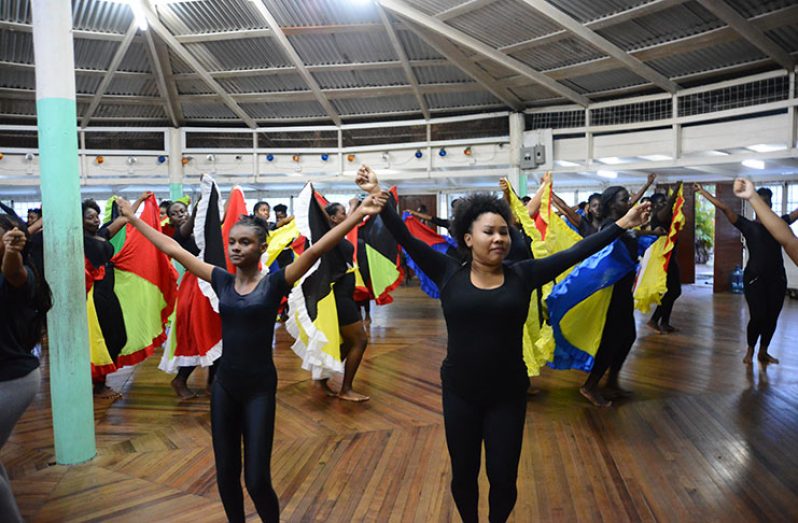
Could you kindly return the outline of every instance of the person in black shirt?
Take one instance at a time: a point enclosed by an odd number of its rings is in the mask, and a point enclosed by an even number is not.
[[[526,411],[526,400],[529,381],[522,353],[523,330],[532,292],[571,266],[599,250],[623,233],[624,228],[642,224],[648,207],[635,208],[619,221],[569,249],[542,259],[530,259],[511,264],[504,264],[510,245],[509,229],[510,211],[505,202],[487,194],[476,194],[464,198],[456,208],[452,228],[455,238],[463,253],[464,259],[456,259],[436,251],[411,235],[401,219],[389,205],[380,213],[388,230],[440,289],[440,298],[447,328],[447,354],[441,369],[445,433],[452,466],[452,494],[461,517],[467,523],[478,521],[478,478],[483,440],[486,450],[487,475],[490,483],[489,504],[489,521],[505,522],[514,507],[517,495],[516,483]],[[358,172],[356,181],[364,192],[379,194],[381,190],[375,173],[364,164]]]
[[[788,224],[772,211],[765,201],[760,197],[754,189],[753,183],[749,180],[744,178],[736,178],[734,184],[734,192],[737,197],[748,200],[759,218],[770,233],[783,247],[785,251],[794,263],[798,264],[798,238],[793,232]],[[791,222],[798,219],[798,209],[794,209],[789,216]]]
[[[664,333],[671,333],[678,330],[670,324],[671,313],[675,302],[681,294],[680,271],[677,256],[677,242],[671,252],[666,277],[666,293],[662,296],[661,301],[655,310],[647,325],[652,328]],[[650,200],[652,204],[652,212],[650,227],[655,234],[664,235],[669,234],[675,204],[682,182],[678,182],[676,188],[669,197],[662,193],[655,193]]]
[[[324,253],[334,248],[365,216],[378,213],[387,201],[387,197],[371,196],[357,210],[312,245],[286,267],[265,275],[258,269],[260,259],[267,247],[268,224],[259,218],[245,216],[230,231],[227,248],[230,260],[237,268],[235,275],[201,260],[179,246],[177,242],[151,228],[135,216],[128,202],[119,200],[119,209],[141,233],[159,249],[182,264],[199,278],[211,283],[219,299],[224,349],[212,387],[211,402],[211,427],[219,490],[227,518],[232,522],[245,522],[245,515],[241,483],[241,442],[243,436],[245,463],[244,470],[247,489],[262,520],[275,523],[279,521],[279,503],[271,483],[270,462],[274,431],[275,401],[277,378],[272,353],[274,322],[281,299]]]
[[[769,344],[775,331],[784,300],[787,284],[781,247],[760,221],[758,215],[755,222],[733,212],[729,207],[707,192],[700,184],[696,183],[693,187],[726,215],[727,219],[743,234],[748,252],[748,259],[743,276],[744,293],[749,310],[750,319],[747,326],[747,351],[742,363],[748,365],[752,363],[756,345],[759,340],[759,350],[757,358],[761,364],[776,364],[780,361],[768,353]],[[756,191],[768,207],[772,207],[772,192],[765,187]],[[798,217],[798,208],[790,214],[780,217],[789,225]]]
[[[368,343],[368,339],[358,305],[354,300],[354,295],[356,282],[354,272],[348,271],[336,276],[333,287],[339,327],[342,340],[341,357],[344,361],[344,375],[340,391],[336,394],[326,386],[327,379],[322,381],[328,393],[335,394],[341,399],[357,402],[368,401],[369,397],[352,390],[353,379],[358,369]],[[339,203],[333,203],[324,208],[333,226],[343,223],[347,219],[347,214],[343,205]],[[344,238],[339,245],[348,266],[352,266],[354,262],[355,250],[352,244],[348,239]],[[356,212],[354,207],[350,214]]]
[[[2,263],[0,273],[0,449],[4,446],[17,422],[32,401],[39,389],[40,381],[39,361],[31,352],[34,346],[41,338],[46,312],[51,308],[52,302],[49,289],[43,279],[38,276],[34,267],[23,257],[27,239],[22,229],[25,224],[0,213],[0,259]],[[13,495],[8,475],[0,463],[0,520],[11,522],[23,522]]]

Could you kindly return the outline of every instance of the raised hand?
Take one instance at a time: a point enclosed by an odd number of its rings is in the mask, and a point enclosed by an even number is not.
[[[552,175],[550,171],[547,171],[543,176],[541,182],[541,184],[552,183]]]
[[[362,215],[367,216],[379,214],[389,199],[389,193],[382,191],[384,192],[369,195],[365,198],[357,209]]]
[[[651,211],[651,202],[647,202],[642,204],[634,206],[619,220],[615,223],[622,227],[628,229],[641,226],[649,222]]]
[[[129,219],[134,217],[135,213],[130,203],[125,199],[119,196],[116,200],[117,207],[120,214],[124,217]]]
[[[656,180],[657,175],[654,173],[650,173],[647,178],[647,182],[649,186]]]
[[[365,192],[371,194],[378,193],[381,191],[376,174],[369,166],[362,164],[358,171],[354,182]]]
[[[739,198],[747,200],[751,199],[755,193],[754,185],[750,180],[743,178],[739,177],[734,180],[733,190],[736,196]]]
[[[16,227],[14,228],[8,231],[3,235],[2,239],[6,252],[15,253],[21,253],[27,242],[25,234]]]
[[[703,188],[701,184],[697,182],[695,182],[694,181],[693,186],[694,191],[699,193],[703,191]]]
[[[499,181],[499,185],[502,191],[506,193],[510,192],[510,187],[509,183],[507,179],[503,177]]]

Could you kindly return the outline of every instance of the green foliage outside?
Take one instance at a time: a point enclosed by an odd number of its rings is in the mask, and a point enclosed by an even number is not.
[[[714,246],[715,210],[714,206],[707,200],[704,197],[696,196],[695,217],[695,260],[697,264],[704,264],[708,262]],[[707,185],[705,187],[709,192],[714,194],[715,190],[714,186]]]

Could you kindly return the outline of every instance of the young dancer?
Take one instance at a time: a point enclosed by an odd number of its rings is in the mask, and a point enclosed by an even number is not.
[[[151,228],[136,217],[127,201],[119,201],[120,210],[143,235],[159,249],[182,264],[198,278],[210,282],[219,299],[224,350],[219,360],[211,395],[211,425],[218,486],[228,520],[232,522],[244,522],[245,517],[241,484],[241,441],[244,437],[245,483],[262,521],[279,522],[279,502],[271,483],[270,462],[274,429],[275,399],[277,379],[272,354],[274,322],[281,299],[324,253],[335,247],[365,216],[378,213],[388,199],[380,196],[371,196],[354,213],[335,227],[286,267],[264,276],[258,267],[261,256],[267,247],[268,226],[261,218],[244,217],[231,229],[227,249],[231,260],[237,269],[235,275],[199,259],[179,246],[177,242]]]
[[[681,294],[680,271],[676,251],[678,244],[678,239],[670,256],[666,278],[666,286],[667,290],[653,314],[647,325],[652,328],[662,333],[671,333],[678,330],[670,324],[671,313],[675,302]],[[652,212],[650,224],[650,228],[658,233],[668,234],[673,216],[674,207],[681,185],[681,181],[669,197],[662,193],[657,193],[651,196]]]
[[[761,197],[757,194],[751,181],[743,178],[737,178],[734,183],[734,191],[736,196],[750,202],[757,216],[770,233],[782,246],[794,263],[798,264],[798,239],[790,228],[787,222],[774,213]],[[795,210],[789,215],[792,220],[798,219],[798,210]]]
[[[603,231],[581,241],[572,248],[542,259],[530,259],[507,265],[503,263],[510,249],[509,227],[510,211],[505,202],[487,194],[476,194],[462,199],[455,210],[452,229],[464,258],[456,259],[441,253],[413,237],[391,206],[385,206],[380,214],[388,230],[440,289],[440,299],[447,326],[447,355],[441,367],[445,432],[452,466],[452,493],[461,518],[467,523],[478,522],[478,478],[483,440],[486,450],[487,473],[490,484],[489,517],[491,522],[503,522],[509,517],[517,497],[516,479],[523,435],[529,380],[522,353],[522,336],[532,292],[571,266],[601,249],[623,233],[624,229],[642,224],[648,211],[647,206],[637,207]],[[355,180],[364,192],[379,194],[381,190],[375,172],[362,165]]]

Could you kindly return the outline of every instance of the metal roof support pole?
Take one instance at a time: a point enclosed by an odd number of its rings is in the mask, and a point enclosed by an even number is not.
[[[793,105],[788,108],[788,120],[789,124],[787,141],[788,149],[795,149],[798,145],[796,142],[798,141],[798,111],[796,110],[796,106]],[[794,71],[790,72],[789,84],[789,97],[793,99],[798,98],[798,86],[796,83],[796,72]]]
[[[58,260],[57,264],[47,264],[45,274],[53,295],[53,309],[48,313],[47,322],[50,342],[49,363],[54,442],[57,463],[66,465],[84,462],[96,456],[93,400],[90,367],[87,310],[85,300],[84,261],[77,133],[77,114],[71,3],[55,0],[32,0],[33,38],[36,69],[36,98],[42,203],[44,210],[44,256],[49,260]]]
[[[168,169],[170,197],[173,201],[183,196],[183,187],[184,169],[182,161],[182,147],[181,132],[179,128],[168,128]]]
[[[509,116],[509,125],[510,145],[509,150],[510,170],[508,174],[508,179],[518,195],[521,197],[526,196],[527,188],[527,175],[522,175],[521,166],[521,159],[523,143],[523,136],[525,124],[524,113],[511,113]]]
[[[252,155],[253,169],[253,182],[258,184],[259,174],[260,176],[259,169],[258,140],[258,135],[257,131],[253,131],[253,151]]]
[[[679,96],[672,96],[672,118],[674,119],[674,123],[672,127],[672,140],[673,138],[672,151],[673,159],[678,160],[682,155],[682,125],[678,123],[679,109],[678,110],[679,102]]]

